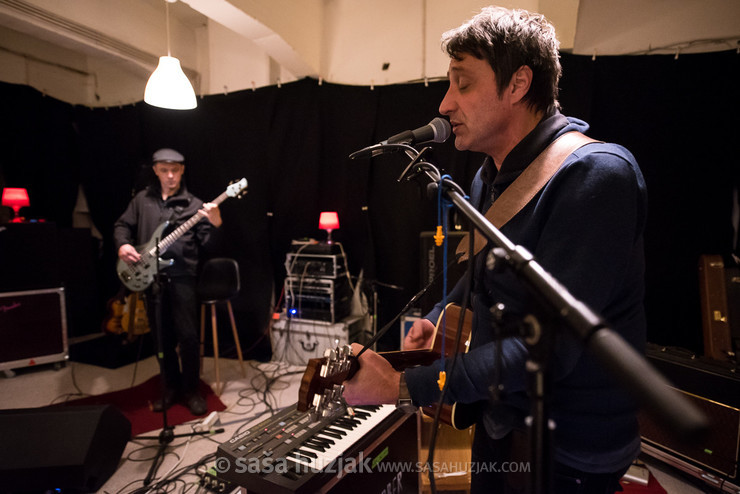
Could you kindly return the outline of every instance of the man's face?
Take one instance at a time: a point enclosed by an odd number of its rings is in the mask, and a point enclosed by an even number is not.
[[[179,163],[172,163],[160,162],[153,165],[154,172],[160,181],[162,192],[169,195],[175,192],[179,189],[184,169],[184,165]]]
[[[497,137],[503,135],[509,116],[509,107],[505,91],[503,98],[499,98],[497,85],[494,72],[488,62],[465,53],[460,60],[451,59],[449,67],[449,88],[439,107],[439,112],[449,117],[455,139],[455,147],[460,150],[469,150],[493,155],[496,149]]]

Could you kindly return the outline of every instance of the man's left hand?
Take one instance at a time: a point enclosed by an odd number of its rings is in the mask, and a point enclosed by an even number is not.
[[[396,371],[386,359],[374,352],[368,349],[359,358],[359,369],[353,377],[344,383],[345,387],[343,396],[349,405],[386,404],[395,404],[398,399],[400,372]],[[352,347],[353,354],[357,355],[363,346],[353,342]]]

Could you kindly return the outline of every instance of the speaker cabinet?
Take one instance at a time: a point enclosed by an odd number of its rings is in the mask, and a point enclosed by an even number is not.
[[[131,423],[117,408],[107,406],[55,406],[42,408],[6,410],[0,412],[0,490],[4,492],[23,492],[64,489],[92,492],[97,491],[116,470],[124,449],[131,436]]]
[[[715,487],[730,492],[737,492],[740,449],[740,380],[732,370],[732,366],[719,361],[697,357],[686,351],[649,345],[647,352],[648,360],[693,404],[706,415],[710,422],[710,431],[700,444],[686,444],[671,431],[666,430],[645,414],[640,414],[639,418],[643,452],[698,478]]]
[[[421,231],[420,236],[420,288],[431,284],[428,291],[419,303],[422,316],[428,313],[434,305],[442,300],[443,282],[441,274],[444,267],[444,253],[442,247],[436,246],[434,238],[435,232],[429,231]],[[457,281],[464,275],[467,264],[453,263],[448,269],[448,292],[452,289]],[[454,258],[456,249],[466,232],[450,231],[448,235],[448,265]]]
[[[63,288],[47,289],[0,293],[0,356],[0,370],[9,370],[22,367],[68,360],[68,347],[65,293]]]

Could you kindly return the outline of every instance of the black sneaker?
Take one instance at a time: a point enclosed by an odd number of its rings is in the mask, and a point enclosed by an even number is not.
[[[193,393],[187,400],[187,405],[191,414],[197,416],[204,415],[208,412],[208,408],[206,400],[199,393]]]
[[[165,393],[164,399],[160,398],[155,400],[151,403],[151,410],[155,412],[160,412],[164,409],[168,409],[172,407],[178,400],[177,392],[173,390],[167,389]]]

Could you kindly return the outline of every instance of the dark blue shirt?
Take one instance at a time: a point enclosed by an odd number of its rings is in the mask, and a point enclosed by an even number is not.
[[[641,352],[645,344],[643,231],[646,220],[647,195],[644,180],[634,157],[623,146],[607,143],[592,143],[582,147],[569,156],[550,180],[524,208],[500,229],[509,240],[531,252],[539,264],[565,286],[571,294],[605,319],[609,326]],[[586,472],[612,472],[629,464],[638,455],[640,444],[636,416],[636,405],[607,375],[595,358],[584,352],[581,342],[562,327],[557,327],[555,348],[551,355],[549,371],[553,380],[551,417],[556,423],[554,460]],[[496,303],[503,303],[510,315],[523,316],[533,312],[535,301],[513,272],[494,273],[484,270],[488,249],[484,249],[476,258],[472,300],[474,315],[470,352],[459,357],[454,375],[448,375],[448,401],[466,403],[484,400],[489,403],[478,426],[485,426],[491,437],[500,437],[521,424],[521,419],[530,412],[525,365],[528,354],[525,344],[517,337],[495,342],[489,308]],[[556,137],[571,130],[585,132],[588,126],[585,122],[556,113],[547,117],[509,153],[498,171],[489,156],[476,176],[471,187],[471,202],[483,212]],[[411,397],[416,404],[423,405],[436,401],[440,395],[436,381],[441,362],[434,365],[406,370],[406,380]],[[448,302],[460,302],[467,281],[464,277],[450,293]],[[500,400],[492,403],[489,389],[494,380],[504,385]],[[427,317],[435,323],[442,308],[440,303]],[[500,376],[493,378],[498,365]]]

